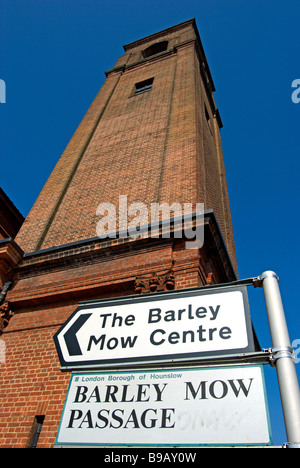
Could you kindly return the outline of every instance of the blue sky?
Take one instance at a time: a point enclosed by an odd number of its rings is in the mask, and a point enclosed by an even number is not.
[[[0,154],[1,160],[0,185],[25,216],[33,204],[58,159],[104,81],[104,70],[110,69],[123,51],[122,45],[192,18],[196,20],[216,88],[215,97],[224,125],[221,132],[231,206],[240,278],[256,276],[269,269],[275,270],[280,278],[280,287],[292,341],[300,338],[300,319],[298,301],[299,222],[298,213],[299,191],[299,139],[300,105],[292,102],[292,81],[300,78],[300,43],[299,36],[300,0],[154,0],[150,2],[145,0],[0,0],[0,78],[6,82],[6,104],[0,104]],[[267,365],[265,369],[274,442],[281,445],[286,440],[275,370]],[[271,346],[262,290],[249,288],[251,314],[262,347],[266,348]],[[300,362],[296,368],[300,376]]]

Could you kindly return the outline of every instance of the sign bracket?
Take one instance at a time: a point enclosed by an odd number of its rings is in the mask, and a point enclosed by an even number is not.
[[[159,369],[163,368],[167,366],[169,368],[181,365],[185,367],[195,367],[199,368],[206,367],[232,366],[251,365],[262,365],[271,364],[274,360],[274,355],[271,347],[258,352],[240,353],[200,358],[197,360],[176,360],[161,362],[156,364],[156,368]],[[105,371],[110,370],[115,371],[119,369],[123,371],[153,368],[153,362],[144,362],[137,364],[122,364],[114,365],[108,364],[99,366],[95,365],[63,366],[59,369],[64,372],[77,371]]]

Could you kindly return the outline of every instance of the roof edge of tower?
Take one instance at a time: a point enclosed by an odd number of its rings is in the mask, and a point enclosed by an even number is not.
[[[184,28],[190,25],[192,25],[194,29],[197,38],[197,42],[199,47],[201,59],[205,64],[206,73],[207,73],[209,81],[211,84],[212,92],[215,92],[215,87],[211,73],[209,67],[202,43],[196,22],[195,18],[186,21],[165,29],[158,32],[135,41],[125,45],[123,45],[124,50],[127,51],[131,49],[139,46],[155,39],[157,39],[170,33]]]
[[[175,31],[183,28],[189,25],[194,25],[196,31],[197,29],[195,18],[194,18],[192,19],[191,19],[171,27],[170,27],[158,32],[135,41],[125,45],[123,45],[124,50],[126,51],[130,49],[138,46],[149,41],[160,37],[164,35]]]

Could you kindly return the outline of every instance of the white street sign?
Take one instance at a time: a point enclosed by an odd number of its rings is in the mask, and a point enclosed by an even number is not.
[[[132,364],[142,362],[165,362],[196,359],[203,357],[231,353],[255,351],[246,287],[225,287],[217,289],[197,289],[177,292],[136,296],[86,303],[79,306],[74,313],[56,334],[54,338],[60,360],[62,366],[77,368],[108,365]]]
[[[264,384],[263,369],[259,366],[237,366],[205,369],[172,369],[118,372],[112,373],[76,373],[72,375],[56,441],[56,446],[170,446],[227,445],[271,445],[271,439],[267,405]]]

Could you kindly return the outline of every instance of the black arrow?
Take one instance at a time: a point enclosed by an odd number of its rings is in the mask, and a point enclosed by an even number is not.
[[[76,334],[81,328],[89,318],[92,314],[91,313],[89,314],[84,314],[79,316],[78,318],[64,335],[64,339],[70,356],[78,356],[82,355],[82,352],[77,339]]]

